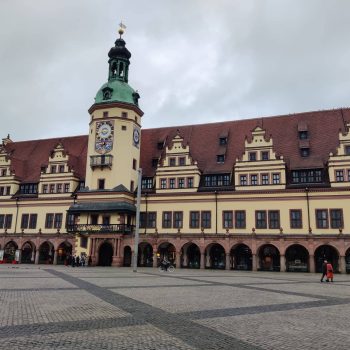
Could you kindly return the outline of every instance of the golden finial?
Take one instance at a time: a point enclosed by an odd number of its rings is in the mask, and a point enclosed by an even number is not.
[[[119,28],[118,32],[120,36],[120,39],[123,34],[124,34],[126,27],[123,23],[122,20],[119,25]]]

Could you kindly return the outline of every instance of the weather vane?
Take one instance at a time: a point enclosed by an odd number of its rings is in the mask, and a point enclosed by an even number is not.
[[[123,34],[124,34],[126,27],[123,23],[122,20],[119,25],[119,29],[118,32],[120,35],[120,39]]]

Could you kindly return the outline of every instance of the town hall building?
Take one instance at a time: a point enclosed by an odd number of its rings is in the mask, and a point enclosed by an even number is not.
[[[91,265],[111,266],[130,266],[133,256],[136,219],[136,198],[139,169],[142,168],[140,223],[139,230],[138,266],[156,267],[165,256],[178,268],[308,272],[320,271],[323,259],[331,261],[336,271],[343,273],[350,272],[350,119],[350,109],[338,109],[206,124],[142,129],[143,112],[139,104],[140,94],[128,84],[131,53],[127,49],[120,29],[120,36],[108,53],[108,80],[97,92],[94,102],[89,110],[87,135],[15,142],[8,136],[3,139],[0,148],[0,263],[65,264],[70,255],[84,255],[91,258]]]

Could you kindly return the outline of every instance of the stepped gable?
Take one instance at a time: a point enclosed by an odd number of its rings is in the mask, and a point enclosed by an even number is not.
[[[5,146],[7,151],[11,153],[11,170],[15,172],[15,176],[23,182],[38,182],[40,177],[41,167],[43,166],[47,166],[50,155],[52,151],[59,142],[64,146],[65,150],[70,156],[68,164],[74,170],[76,175],[82,179],[85,177],[85,171],[87,151],[87,145],[88,137],[84,135],[85,136],[79,136],[36,140],[15,142],[9,143]]]
[[[283,155],[287,165],[290,169],[315,168],[323,168],[328,159],[330,152],[334,152],[339,144],[338,138],[339,130],[345,131],[345,123],[350,120],[350,108],[310,112],[279,116],[258,118],[234,121],[195,125],[179,126],[142,130],[141,165],[143,172],[143,176],[154,176],[155,169],[152,165],[152,158],[159,158],[163,153],[179,129],[180,134],[184,139],[184,144],[189,143],[191,156],[197,161],[200,169],[203,173],[223,173],[231,172],[236,159],[241,157],[244,152],[244,144],[245,138],[251,139],[251,132],[255,127],[259,126],[266,131],[266,138],[272,137],[275,150],[278,156]],[[298,127],[300,123],[307,125],[309,137],[310,156],[304,158],[300,154],[298,131]],[[222,148],[219,144],[220,135],[228,135],[228,143],[226,147],[226,158],[224,164],[218,164],[215,157],[221,152]],[[158,142],[166,141],[163,150],[158,150]]]

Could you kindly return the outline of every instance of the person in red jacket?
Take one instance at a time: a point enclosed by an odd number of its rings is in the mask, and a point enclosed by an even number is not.
[[[333,282],[333,267],[331,263],[327,263],[327,277],[326,282],[330,282],[329,281]]]

